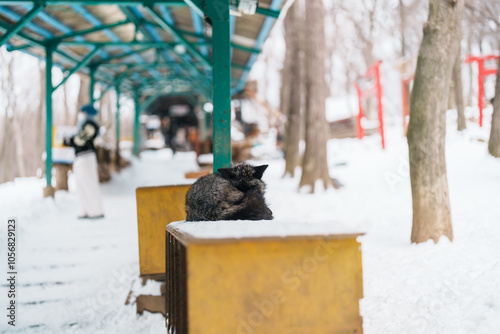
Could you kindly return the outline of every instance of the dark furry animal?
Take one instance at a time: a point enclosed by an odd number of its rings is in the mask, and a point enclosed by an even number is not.
[[[265,185],[261,178],[268,165],[256,166],[256,167],[246,164],[241,164],[228,168],[217,169],[220,174],[213,174],[207,175],[197,180],[191,187],[186,196],[186,205],[187,221],[243,220],[273,220],[272,212],[267,205],[264,197]]]

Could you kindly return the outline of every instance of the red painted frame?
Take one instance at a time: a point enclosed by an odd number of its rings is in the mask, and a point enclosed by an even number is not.
[[[475,56],[469,55],[464,61],[464,63],[468,63],[477,62],[478,66],[478,97],[479,119],[479,124],[481,128],[483,124],[484,92],[484,78],[489,75],[497,75],[497,68],[485,68],[484,61],[495,59],[500,59],[500,55],[496,54],[488,54],[490,55]]]
[[[361,124],[361,120],[363,116],[363,99],[369,97],[372,93],[376,93],[378,109],[379,131],[381,138],[382,148],[385,149],[385,143],[383,123],[383,116],[382,93],[382,86],[380,80],[380,66],[383,61],[378,61],[370,67],[362,78],[363,79],[369,79],[373,78],[375,81],[375,85],[363,91],[360,87],[356,81],[354,84],[358,95],[359,109],[356,126],[357,126],[357,137],[361,140],[364,136],[364,130]]]

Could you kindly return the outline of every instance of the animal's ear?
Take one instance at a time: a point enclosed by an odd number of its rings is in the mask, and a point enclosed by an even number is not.
[[[257,179],[261,179],[265,170],[267,169],[268,165],[262,165],[260,166],[255,166],[254,168],[255,174],[254,172],[254,177]]]
[[[220,168],[217,170],[221,175],[222,177],[229,180],[230,179],[234,178],[236,175],[233,168]]]

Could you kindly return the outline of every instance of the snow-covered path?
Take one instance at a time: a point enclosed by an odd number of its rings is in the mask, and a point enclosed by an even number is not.
[[[332,140],[329,144],[329,155],[332,174],[345,185],[344,189],[323,191],[313,195],[297,193],[298,176],[294,179],[281,179],[285,163],[281,160],[266,161],[271,165],[264,177],[268,185],[268,200],[276,218],[283,221],[326,222],[337,224],[339,231],[358,231],[367,233],[361,238],[363,251],[364,295],[361,305],[365,334],[392,333],[497,333],[500,325],[500,161],[487,156],[486,143],[476,140],[487,133],[486,129],[478,130],[473,127],[465,135],[449,131],[447,150],[448,173],[455,239],[452,243],[443,238],[436,246],[431,242],[418,245],[410,245],[411,217],[411,201],[406,142],[395,129],[387,131],[387,150],[382,152],[377,136],[366,138],[361,142],[356,139]],[[76,219],[76,199],[74,193],[58,193],[54,201],[41,198],[41,181],[34,179],[21,180],[0,186],[0,219],[14,216],[19,219],[20,232],[19,271],[19,303],[18,324],[15,331],[0,322],[0,332],[45,333],[165,333],[162,316],[147,314],[136,316],[135,305],[124,305],[129,290],[158,294],[158,285],[152,282],[141,288],[138,276],[138,266],[135,191],[136,186],[185,182],[183,175],[185,171],[196,169],[193,153],[180,154],[172,158],[168,150],[144,153],[140,161],[134,161],[132,167],[113,177],[111,182],[102,186],[106,218],[100,221],[81,221]],[[0,224],[1,245],[0,258],[5,259],[5,223]]]
[[[18,218],[20,230],[18,234],[19,243],[18,262],[19,266],[18,295],[19,306],[16,331],[27,333],[145,333],[164,332],[164,323],[161,315],[146,314],[140,317],[135,315],[135,305],[124,306],[129,291],[141,289],[152,294],[159,294],[159,286],[151,282],[143,289],[138,278],[138,251],[135,188],[140,185],[171,184],[183,179],[183,172],[196,168],[193,154],[179,154],[173,159],[169,151],[155,152],[146,152],[140,161],[135,160],[133,166],[114,176],[110,183],[102,185],[106,219],[96,221],[78,220],[76,194],[58,191],[55,200],[41,198],[41,181],[36,179],[20,179],[0,187],[1,216],[3,221],[12,216]],[[13,332],[6,325],[6,321],[1,321],[0,332]],[[1,226],[2,246],[5,235],[5,223]],[[1,258],[5,259],[5,247],[1,247]]]

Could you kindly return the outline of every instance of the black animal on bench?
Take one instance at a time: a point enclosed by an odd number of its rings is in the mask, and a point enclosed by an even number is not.
[[[273,220],[272,212],[268,207],[264,197],[265,187],[265,183],[261,180],[262,176],[268,165],[254,166],[247,164],[240,164],[229,168],[222,168],[218,169],[219,174],[209,174],[197,180],[191,187],[186,196],[186,205],[187,221],[243,220]]]

